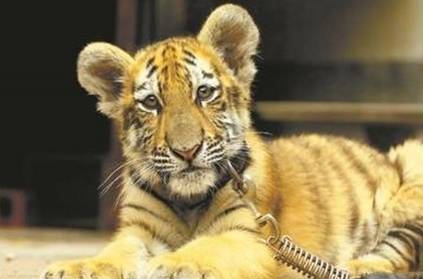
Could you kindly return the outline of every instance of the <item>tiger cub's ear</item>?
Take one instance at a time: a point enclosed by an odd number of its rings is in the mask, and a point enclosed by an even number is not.
[[[256,54],[257,48],[259,41],[259,31],[252,18],[246,10],[239,6],[231,4],[227,4],[219,7],[213,11],[204,24],[197,38],[202,42],[210,45],[214,47],[228,65],[234,72],[236,76],[245,86],[249,87],[253,79],[256,72],[256,68],[253,61],[252,56]]]
[[[133,63],[134,59],[124,51],[117,47],[107,43],[99,43],[92,43],[87,46],[80,52],[77,63],[77,71],[78,79],[83,88],[87,90],[89,94],[95,95],[99,98],[98,105],[98,110],[104,114],[110,117],[116,116],[117,111],[117,102],[123,86],[122,79],[126,72],[129,66]]]

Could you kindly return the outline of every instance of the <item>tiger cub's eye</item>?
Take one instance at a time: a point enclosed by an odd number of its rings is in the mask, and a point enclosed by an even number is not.
[[[216,88],[205,85],[202,85],[198,87],[197,92],[197,98],[201,101],[206,101],[212,98],[212,97],[214,93],[215,89]]]
[[[155,110],[159,109],[160,104],[159,103],[158,99],[153,95],[149,95],[145,97],[141,102],[144,107],[151,110]]]

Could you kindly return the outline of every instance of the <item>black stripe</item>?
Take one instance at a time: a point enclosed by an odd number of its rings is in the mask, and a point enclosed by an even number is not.
[[[220,141],[216,141],[211,143],[208,145],[208,148],[209,150],[214,147],[220,144]]]
[[[245,204],[240,204],[232,207],[228,208],[225,210],[216,215],[212,222],[211,222],[210,226],[211,226],[215,223],[220,219],[239,209],[248,208]]]
[[[164,222],[169,223],[170,221],[154,212],[140,205],[138,205],[130,203],[131,204],[124,204],[120,207],[123,208],[131,208],[138,211],[143,211],[163,221]]]
[[[142,145],[144,145],[149,141],[152,139],[153,135],[153,133],[148,134],[145,132],[144,131],[144,136],[142,138]]]
[[[157,65],[153,65],[149,70],[148,75],[147,73],[147,78],[150,78],[154,73],[157,69],[158,68]]]
[[[395,251],[395,253],[399,255],[406,263],[407,261],[407,263],[410,268],[414,267],[415,264],[412,259],[408,258],[400,249],[393,244],[386,240],[384,240],[380,243],[390,247],[391,249]]]
[[[136,184],[135,184],[139,189],[148,194],[152,196],[163,203],[164,204],[176,214],[178,213],[170,206],[169,200],[168,200],[164,198],[158,193],[153,189],[152,190],[147,182],[140,182]]]
[[[215,125],[216,126],[221,129],[225,129],[226,127],[224,123],[223,124],[222,120],[218,119],[213,119],[215,120],[212,120]]]
[[[356,252],[353,257],[357,257],[364,254],[367,254],[369,249],[369,242],[372,240],[370,236],[370,223],[367,221],[366,221],[362,224],[360,233],[361,235],[360,240],[360,244],[356,250]]]
[[[148,224],[140,220],[138,220],[136,221],[123,222],[121,225],[121,228],[127,227],[136,226],[141,228],[150,234],[151,234],[152,237],[157,239],[162,242],[168,245],[169,246],[171,246],[165,237],[164,237],[156,232],[157,231]]]
[[[184,77],[186,82],[188,83],[188,86],[190,90],[191,92],[193,88],[193,84],[191,80],[191,75],[188,68],[186,67],[184,67]]]
[[[392,266],[393,266],[395,270],[399,270],[399,266],[392,260],[394,259],[392,259],[386,255],[382,253],[378,253],[380,254],[376,254],[380,257],[390,262]]]
[[[163,159],[165,158],[155,158],[153,159],[154,163],[172,163],[171,159],[169,158]]]
[[[227,106],[226,102],[222,101],[219,108],[218,107],[219,111],[226,111],[227,107]],[[213,100],[212,105],[214,102]],[[217,100],[217,99],[218,98],[214,99]]]
[[[181,69],[186,69],[182,64],[178,62],[174,62],[173,67],[174,65],[175,73],[177,76],[180,76],[179,71]]]
[[[188,58],[184,58],[183,60],[187,63],[193,66],[196,66],[196,63],[192,60]]]
[[[415,266],[420,266],[420,256],[421,256],[420,252],[422,241],[422,234],[418,234],[422,232],[421,228],[418,225],[416,226],[412,224],[406,224],[404,227],[404,229],[411,231],[411,233],[415,233],[421,236],[420,237],[419,239],[416,239],[414,235],[410,235],[409,233],[403,232],[410,240],[412,243],[414,247],[415,258],[416,264]]]
[[[158,90],[160,94],[164,91],[163,90],[162,85],[160,81],[158,81],[157,84]]]
[[[423,237],[423,227],[417,224],[413,224],[407,223],[409,224],[404,225],[404,229],[405,228]]]
[[[214,77],[213,73],[209,73],[203,70],[202,71],[203,77],[205,78],[212,79]]]
[[[139,91],[143,89],[146,89],[146,83],[145,82],[140,85],[136,87],[135,91]]]
[[[205,228],[200,231],[205,232],[206,232],[220,219],[221,219],[225,217],[229,214],[239,209],[245,208],[249,208],[244,204],[240,204],[232,207],[228,208],[225,210],[216,215],[213,219]],[[224,227],[221,228],[222,232],[228,230]]]
[[[400,181],[399,180],[399,185],[403,185],[404,183],[404,172],[403,167],[398,159],[393,162],[390,163],[390,165],[397,169],[396,170],[398,174]],[[391,161],[387,158],[386,160],[389,162]],[[387,156],[387,154],[384,155]]]
[[[347,157],[347,161],[351,163],[354,168],[357,172],[361,174],[362,178],[366,181],[366,184],[370,190],[374,193],[378,185],[378,181],[374,178],[370,171],[366,168],[365,163],[361,161],[357,155],[354,151],[354,147],[348,145],[345,140],[339,139],[340,138],[335,138],[335,144],[336,144],[340,147],[343,152],[343,154]]]
[[[152,64],[154,61],[154,57],[153,57],[149,59],[148,60],[146,64],[146,68],[149,68]]]
[[[222,102],[220,97],[220,94],[216,96],[212,101],[208,102],[208,104],[209,106],[217,104],[220,104]],[[225,105],[217,107],[217,112],[222,112],[226,110],[226,104],[222,103]]]
[[[388,236],[390,236],[401,240],[407,244],[410,248],[410,250],[412,250],[417,251],[417,247],[418,249],[420,245],[418,240],[415,239],[414,236],[413,236],[409,234],[404,231],[398,230],[392,230],[388,232]]]
[[[150,183],[146,181],[139,178],[136,173],[135,169],[129,167],[129,171],[131,179],[134,185],[139,189],[148,194],[152,196],[163,203],[177,215],[177,213],[174,209],[174,208],[170,206],[169,201],[161,196],[160,194],[155,191]]]
[[[196,59],[195,55],[191,52],[185,49],[181,50],[184,51],[182,52],[191,58],[194,59]]]
[[[164,75],[167,80],[169,73],[169,68],[166,64],[160,71],[161,75]]]
[[[208,161],[213,161],[213,160],[222,158],[223,156],[222,150],[217,150],[219,151],[214,152],[211,154],[209,154],[209,156],[207,158]]]
[[[224,231],[243,231],[255,234],[259,234],[261,233],[257,230],[252,228],[245,227],[241,225],[234,225],[236,226],[232,226],[228,228],[224,228],[223,232]]]

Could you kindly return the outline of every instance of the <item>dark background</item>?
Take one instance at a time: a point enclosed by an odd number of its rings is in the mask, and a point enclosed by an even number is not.
[[[99,206],[97,188],[104,176],[102,164],[110,148],[110,122],[95,111],[95,97],[88,97],[76,80],[76,59],[79,52],[87,43],[95,41],[116,42],[117,1],[105,0],[73,0],[69,1],[3,1],[0,7],[4,16],[0,17],[2,58],[0,79],[2,91],[0,115],[1,138],[0,143],[0,189],[20,190],[28,198],[26,224],[41,226],[70,226],[94,228],[98,226]],[[420,102],[422,85],[420,81],[421,67],[420,61],[384,60],[378,59],[372,60],[336,57],[332,59],[314,58],[325,52],[325,41],[331,46],[343,41],[343,36],[333,39],[331,23],[351,6],[354,1],[321,1],[321,5],[308,6],[307,1],[229,1],[243,5],[250,11],[261,31],[262,38],[261,51],[257,61],[259,71],[254,87],[255,100],[296,100],[332,102],[337,101],[360,102],[365,101]],[[176,11],[168,7],[166,2],[177,6],[184,1],[140,1],[136,11],[139,32],[136,37],[136,44],[138,48],[152,41],[177,34],[195,34],[213,8],[227,1],[185,1],[184,25],[178,30],[172,29],[172,16]],[[414,134],[414,126],[390,124],[363,124],[367,142],[382,150]],[[276,135],[298,131],[350,132],[350,125],[336,123],[308,126],[307,122],[296,124],[264,121],[255,113],[255,121],[258,128]],[[0,196],[0,222],[10,211],[10,202]],[[316,32],[305,24],[323,23]],[[360,21],[350,14],[352,26],[360,26]]]
[[[76,60],[78,53],[84,45],[91,41],[113,41],[115,32],[115,1],[77,1],[7,1],[6,8],[2,8],[3,12],[8,14],[8,17],[1,17],[2,35],[2,90],[1,125],[3,133],[1,139],[1,185],[18,186],[24,184],[21,165],[28,155],[40,153],[102,153],[107,150],[108,122],[95,112],[95,99],[87,97],[76,81]]]
[[[0,20],[2,28],[2,64],[0,77],[2,90],[0,117],[1,136],[0,145],[0,188],[8,188],[26,190],[31,200],[30,213],[31,217],[29,221],[38,224],[65,224],[54,219],[94,217],[97,213],[96,186],[99,180],[100,156],[108,150],[109,140],[109,121],[96,113],[95,99],[87,96],[76,80],[76,58],[82,47],[92,41],[114,41],[115,31],[116,2],[108,0],[94,1],[75,0],[71,1],[6,1],[1,4],[4,16]],[[84,226],[88,222],[81,221],[80,225]]]

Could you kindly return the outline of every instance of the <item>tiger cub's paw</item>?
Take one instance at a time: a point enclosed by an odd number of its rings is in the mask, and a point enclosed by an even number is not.
[[[192,261],[185,261],[181,258],[176,255],[172,254],[168,254],[166,255],[160,256],[153,258],[149,264],[149,270],[147,278],[150,279],[211,279],[217,279],[222,278],[217,273],[213,271],[210,267],[204,266]]]
[[[136,279],[141,278],[136,269],[135,266],[131,268],[130,266],[125,265],[125,267],[115,263],[111,260],[98,258],[89,258],[87,259],[58,262],[54,263],[47,268],[45,272],[41,275],[40,279]]]

